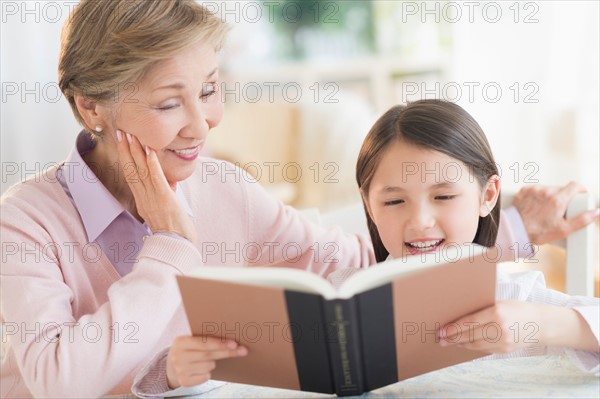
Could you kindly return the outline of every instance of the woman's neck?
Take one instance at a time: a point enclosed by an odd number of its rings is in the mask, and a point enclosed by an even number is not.
[[[83,156],[84,160],[100,181],[108,190],[123,206],[127,210],[140,221],[143,221],[138,214],[134,197],[130,188],[126,181],[122,168],[119,163],[117,154],[117,150],[112,143],[106,142],[102,137],[96,140],[96,146],[90,151]]]

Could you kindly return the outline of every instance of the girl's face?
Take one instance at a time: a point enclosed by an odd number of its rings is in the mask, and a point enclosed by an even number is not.
[[[499,192],[499,179],[494,174],[482,190],[474,175],[465,164],[443,153],[396,140],[385,150],[371,182],[365,201],[371,217],[377,228],[385,248],[395,258],[437,251],[452,243],[460,244],[472,243],[476,233],[480,216],[487,216],[495,205]]]
[[[210,129],[214,127],[220,122],[223,112],[223,104],[217,92],[218,71],[215,52],[212,47],[206,44],[199,44],[170,59],[159,62],[150,69],[138,83],[125,85],[118,107],[112,114],[112,127],[136,136],[143,145],[147,145],[156,150],[162,169],[169,183],[175,183],[189,177],[195,169],[196,159],[205,142]]]

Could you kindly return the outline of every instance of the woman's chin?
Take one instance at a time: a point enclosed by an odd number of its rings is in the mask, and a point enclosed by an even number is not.
[[[173,173],[166,172],[165,175],[167,181],[170,185],[174,185],[188,178],[193,174],[194,170],[194,168],[189,168],[189,171],[187,170],[182,170],[183,168],[182,169],[175,171],[173,171]]]

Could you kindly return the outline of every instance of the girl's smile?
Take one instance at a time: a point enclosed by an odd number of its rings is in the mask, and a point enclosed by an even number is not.
[[[438,251],[450,244],[459,244],[472,243],[476,234],[480,216],[485,216],[493,206],[487,201],[491,193],[486,193],[464,163],[441,152],[417,146],[401,140],[395,140],[385,149],[372,179],[366,201],[372,219],[376,226],[384,246],[394,258]],[[416,173],[401,173],[407,165],[421,169]],[[444,173],[450,169],[453,173]]]
[[[441,247],[445,240],[444,239],[424,238],[422,239],[418,239],[405,242],[406,250],[412,255],[416,255],[422,253],[426,253],[433,252],[437,251]]]

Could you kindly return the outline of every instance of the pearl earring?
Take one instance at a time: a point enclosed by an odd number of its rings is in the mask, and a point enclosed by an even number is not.
[[[95,131],[99,133],[101,133],[103,130],[102,126],[98,125],[95,127]]]

